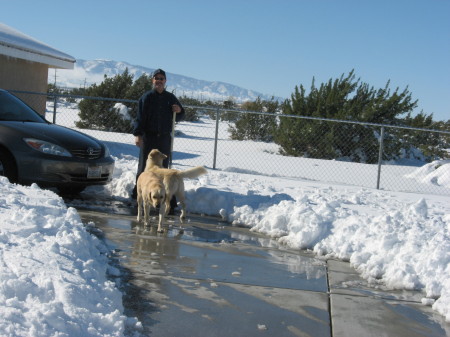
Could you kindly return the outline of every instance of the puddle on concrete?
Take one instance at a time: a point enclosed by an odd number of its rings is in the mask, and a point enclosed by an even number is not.
[[[327,291],[325,262],[288,250],[280,250],[278,245],[272,240],[251,232],[244,228],[238,228],[224,224],[212,217],[192,216],[182,225],[177,218],[170,218],[168,227],[165,233],[156,233],[156,226],[150,227],[139,225],[132,216],[115,216],[107,217],[93,212],[79,211],[84,223],[93,222],[95,226],[103,231],[108,241],[131,259],[143,259],[145,264],[157,255],[161,264],[165,267],[166,271],[181,277],[192,277],[193,273],[197,279],[213,279],[224,282],[234,282],[239,278],[247,284],[258,284],[268,286],[317,291]],[[134,261],[135,265],[140,263]]]
[[[238,335],[255,336],[266,330],[272,335],[283,336],[308,335],[329,336],[328,296],[325,263],[305,254],[282,249],[274,240],[250,231],[246,228],[233,227],[213,217],[189,216],[183,225],[178,218],[169,218],[167,231],[161,234],[156,232],[156,226],[146,227],[138,224],[133,216],[101,214],[93,211],[79,210],[84,223],[92,222],[101,231],[104,241],[115,251],[115,258],[125,276],[120,280],[124,294],[124,303],[127,315],[139,317],[147,332],[157,335],[208,335],[221,336]]]

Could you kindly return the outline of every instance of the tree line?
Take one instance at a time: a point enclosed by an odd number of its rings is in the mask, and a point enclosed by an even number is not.
[[[450,131],[450,121],[433,121],[433,115],[422,111],[413,117],[413,110],[418,106],[408,88],[391,90],[389,80],[384,87],[378,89],[360,80],[353,71],[316,86],[314,77],[308,91],[303,85],[296,86],[290,98],[280,102],[274,99],[262,100],[259,96],[256,100],[238,104],[231,98],[223,102],[202,101],[184,96],[179,98],[183,105],[190,106],[221,107],[220,119],[228,121],[230,137],[235,140],[249,140],[267,142],[274,142],[280,146],[280,153],[284,155],[323,159],[338,159],[366,163],[375,163],[378,159],[378,150],[380,139],[380,127],[350,123],[338,123],[333,120],[379,124],[402,127],[422,128],[445,131]],[[449,158],[450,136],[441,133],[420,131],[397,128],[386,128],[383,140],[383,160],[395,160],[406,157],[428,161]],[[80,119],[75,126],[82,128],[93,128],[126,133],[132,131],[132,120],[137,116],[137,102],[126,103],[131,120],[125,119],[114,107],[115,101],[83,99],[79,103]],[[134,81],[127,68],[123,73],[112,77],[105,76],[103,82],[78,90],[77,95],[138,101],[144,92],[152,88],[151,76],[144,74]],[[195,122],[198,118],[197,108],[186,108],[186,120]],[[211,118],[216,118],[215,112],[207,110]],[[299,116],[308,118],[293,118],[288,116]],[[264,114],[256,114],[251,112],[264,112]],[[53,92],[57,88],[49,87]],[[328,122],[320,119],[332,119]]]

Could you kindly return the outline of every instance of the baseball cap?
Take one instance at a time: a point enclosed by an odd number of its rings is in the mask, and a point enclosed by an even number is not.
[[[163,75],[165,79],[166,77],[166,75],[164,70],[160,69],[157,69],[153,72],[152,77],[154,77],[159,74]]]

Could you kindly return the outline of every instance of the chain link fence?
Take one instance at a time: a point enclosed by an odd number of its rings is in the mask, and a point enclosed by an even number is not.
[[[450,162],[450,132],[345,121],[317,118],[244,111],[237,109],[226,109],[219,107],[183,105],[193,120],[180,122],[176,126],[173,157],[174,164],[178,166],[194,166],[201,165],[217,170],[251,174],[269,177],[282,177],[288,184],[290,179],[319,182],[325,186],[336,184],[403,192],[415,192],[450,196],[450,171],[442,172],[441,166]],[[134,145],[134,138],[131,133],[133,120],[127,113],[130,106],[136,107],[137,101],[52,94],[44,94],[19,92],[23,95],[47,95],[46,119],[53,123],[80,130],[108,143],[119,143],[134,151],[137,157],[138,150]],[[252,128],[262,128],[267,121],[279,128],[281,118],[303,131],[286,136],[282,145],[273,141],[241,140],[232,139],[231,134],[236,134],[236,122],[244,116],[253,118]],[[79,104],[83,100],[92,100],[100,103],[109,102],[110,111],[106,111],[108,118],[108,128],[103,128],[98,125],[79,128],[80,113]],[[392,140],[401,136],[404,139],[432,139],[448,146],[440,154],[441,160],[426,163],[422,152],[404,142],[405,148],[396,148]],[[385,157],[387,150],[397,152],[396,160]],[[303,155],[296,156],[289,153],[295,150]],[[115,124],[120,125],[120,131],[114,130]],[[329,153],[338,154],[337,158],[332,158]]]

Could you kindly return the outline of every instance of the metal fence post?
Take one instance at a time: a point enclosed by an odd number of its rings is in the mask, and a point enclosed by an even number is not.
[[[384,131],[384,126],[382,126],[381,129],[380,139],[379,154],[378,163],[377,182],[377,187],[375,188],[379,189],[380,185],[381,166],[382,162],[383,149]]]
[[[216,168],[217,151],[218,137],[219,122],[220,116],[220,110],[221,109],[217,108],[216,113],[216,122],[215,135],[214,146],[213,165],[213,169],[217,169]]]
[[[57,101],[57,97],[55,94],[54,98],[54,102],[53,115],[53,124],[56,124],[56,109]]]

